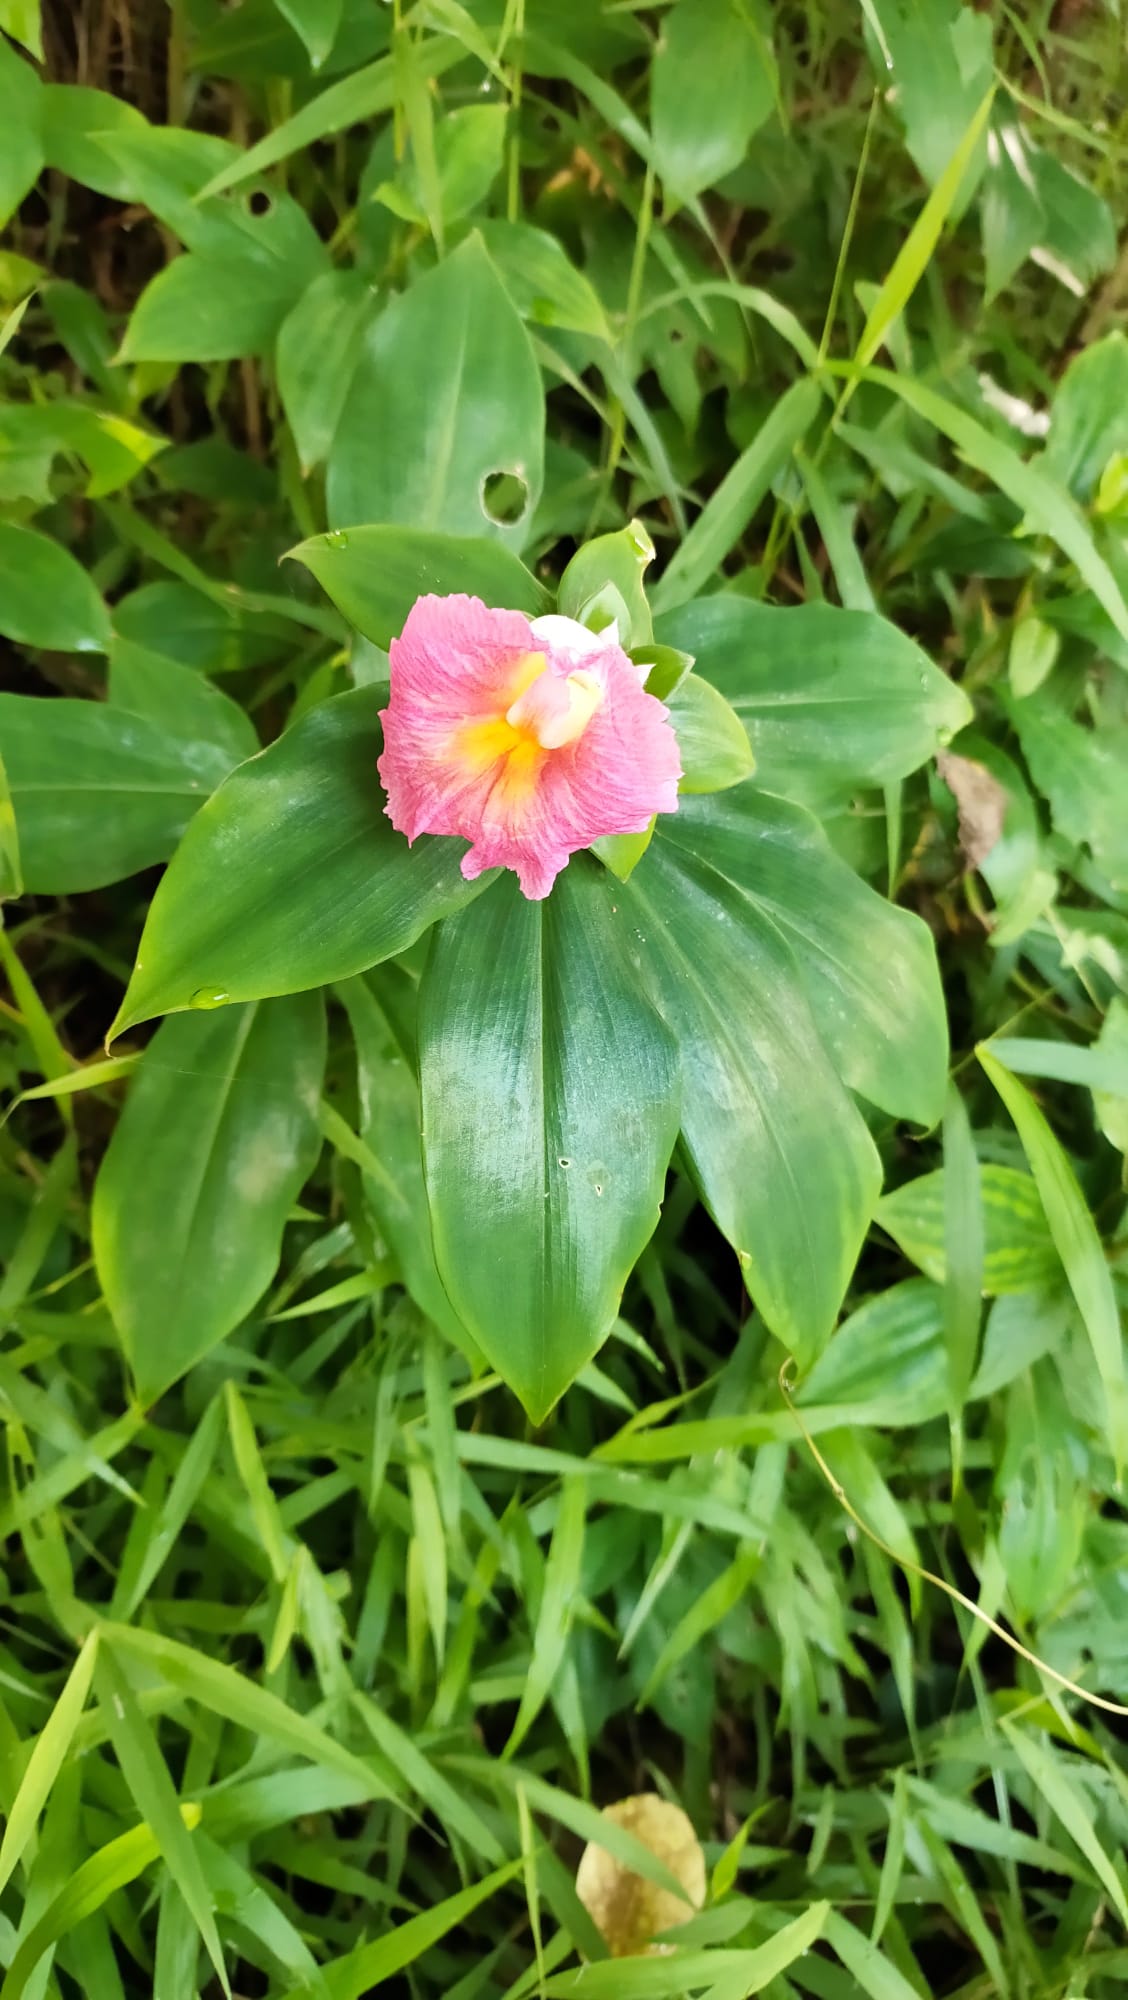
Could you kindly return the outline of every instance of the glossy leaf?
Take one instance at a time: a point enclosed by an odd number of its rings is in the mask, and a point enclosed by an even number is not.
[[[684,1077],[683,1144],[704,1199],[740,1259],[752,1297],[771,1328],[806,1367],[826,1342],[854,1265],[880,1184],[880,1165],[871,1138],[824,1051],[796,958],[773,921],[716,865],[705,838],[700,856],[684,844],[696,830],[670,838],[663,823],[630,881],[615,892],[641,978],[673,1031],[680,1048]]]
[[[540,495],[543,466],[544,401],[539,372],[528,337],[479,238],[471,237],[436,269],[385,308],[366,339],[330,457],[327,492],[330,520],[344,529],[358,522],[393,523],[457,535],[494,537],[515,548],[526,542],[531,511]],[[524,485],[524,506],[515,521],[494,520],[489,510],[489,480],[498,473],[515,475]]]
[[[265,1290],[276,1266],[286,1214],[315,1162],[322,1141],[317,1115],[325,1057],[325,1020],[319,995],[299,996],[174,1019],[165,1023],[146,1051],[96,1181],[93,1206],[93,1240],[97,1271],[143,1403],[149,1403],[237,1325]]]
[[[311,65],[316,71],[330,54],[340,28],[343,0],[275,0],[275,4],[300,36],[308,51]]]
[[[981,1167],[979,1176],[984,1232],[983,1292],[988,1296],[1018,1294],[1061,1279],[1061,1262],[1047,1231],[1045,1214],[1036,1184],[1029,1174],[989,1162]],[[926,1276],[942,1284],[946,1274],[944,1206],[945,1188],[944,1169],[914,1178],[881,1199],[875,1218]]]
[[[734,595],[718,595],[682,607],[657,621],[658,639],[694,654],[697,672],[718,687],[746,725],[756,758],[758,783],[763,789],[817,804],[844,796],[857,785],[886,783],[908,774],[935,752],[936,746],[970,720],[970,703],[915,643],[878,615],[819,604],[780,610]]]
[[[1128,805],[1125,794],[1125,772],[1128,767],[1128,724],[1111,722],[1090,730],[1033,698],[1013,702],[1009,708],[1032,779],[1049,804],[1055,830],[1072,843],[1088,846],[1096,863],[1114,887],[1128,887]]]
[[[15,811],[6,769],[0,757],[0,900],[20,895],[24,889]]]
[[[106,607],[87,574],[70,552],[47,536],[11,522],[0,522],[0,633],[21,644],[59,651],[108,651],[111,625]]]
[[[239,704],[213,685],[202,673],[120,637],[113,638],[109,670],[110,706],[144,716],[181,741],[213,744],[232,765],[256,754],[260,746],[252,721]]]
[[[1128,336],[1118,329],[1079,352],[1068,365],[1055,393],[1043,467],[1085,504],[1092,499],[1107,463],[1116,454],[1128,451]]]
[[[679,0],[663,17],[661,36],[653,63],[651,108],[655,166],[674,196],[686,200],[710,186],[741,164],[752,136],[774,110],[778,78],[770,38],[770,13],[758,3],[742,5],[736,0]]]
[[[316,278],[292,308],[277,331],[277,386],[303,469],[306,473],[327,458],[367,331],[378,309],[375,291],[361,273],[354,271],[327,271]]]
[[[312,537],[289,553],[309,569],[344,616],[368,639],[385,650],[401,631],[411,607],[420,595],[464,593],[477,596],[491,606],[521,610],[534,617],[548,610],[549,596],[516,556],[496,542],[389,526],[363,526]]]
[[[101,887],[169,856],[194,813],[231,769],[236,757],[212,741],[181,739],[147,718],[100,702],[0,694],[0,742],[16,817],[25,887],[31,893],[70,893]]]
[[[923,921],[878,896],[835,854],[819,824],[805,811],[747,784],[720,797],[680,804],[678,813],[659,822],[662,839],[707,862],[742,899],[774,924],[792,951],[821,1037],[847,1085],[888,1112],[929,1126],[939,1118],[944,1100],[948,1047],[944,1001],[932,938]]]
[[[604,307],[590,281],[570,260],[559,240],[548,232],[520,222],[486,218],[479,224],[479,233],[507,291],[521,317],[536,324],[584,334],[603,341],[610,341],[611,333]]]
[[[42,105],[42,86],[35,70],[4,41],[0,46],[0,128],[4,133],[4,142],[0,150],[0,226],[6,225],[36,180],[44,163],[41,121]]]
[[[599,536],[583,544],[564,569],[559,586],[557,608],[565,616],[583,621],[586,607],[609,585],[614,586],[626,609],[629,625],[619,630],[620,643],[626,648],[645,647],[651,638],[651,618],[645,590],[644,574],[654,557],[654,545],[641,522],[635,521],[615,533]]]
[[[276,262],[253,262],[240,256],[190,251],[175,259],[152,279],[134,309],[121,350],[121,361],[186,362],[206,363],[269,353],[275,338],[300,289],[301,275]]]
[[[526,902],[508,875],[466,913],[444,924],[434,938],[421,993],[419,1026],[424,1158],[437,1265],[456,1310],[495,1368],[518,1394],[534,1421],[541,1422],[609,1332],[627,1276],[657,1222],[665,1172],[679,1123],[677,1059],[668,1032],[640,993],[624,950],[621,890],[596,864],[575,856],[546,902]]]
[[[737,713],[710,682],[691,672],[682,678],[667,703],[680,750],[683,774],[678,788],[681,795],[711,793],[735,786],[752,774],[755,762],[746,728]]]
[[[992,79],[992,32],[989,18],[962,7],[959,0],[869,0],[863,9],[874,69],[882,89],[893,83],[892,102],[903,126],[909,151],[929,185],[936,187],[955,154]],[[985,163],[986,149],[980,142],[974,163],[964,179],[956,214],[965,208]]]
[[[321,704],[263,753],[241,766],[219,790],[174,856],[152,902],[133,975],[110,1037],[153,1015],[187,1008],[199,992],[230,1002],[296,992],[351,975],[406,948],[435,921],[478,894],[484,883],[467,884],[459,872],[462,842],[427,837],[412,850],[387,820],[376,768],[382,744],[378,715],[387,690],[364,687]]]

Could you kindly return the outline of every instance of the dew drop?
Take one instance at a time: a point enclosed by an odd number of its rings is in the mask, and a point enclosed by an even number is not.
[[[599,1182],[593,1182],[593,1189],[594,1193],[597,1197],[601,1197],[603,1193],[603,1184]]]
[[[327,546],[337,549],[345,549],[348,545],[348,535],[343,529],[334,529],[327,532],[325,538]]]
[[[201,987],[191,994],[189,1004],[192,1009],[203,1010],[211,1010],[222,1006],[228,1002],[230,997],[226,990],[216,987]]]

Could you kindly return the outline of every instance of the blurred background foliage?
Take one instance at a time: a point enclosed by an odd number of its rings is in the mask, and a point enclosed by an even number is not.
[[[0,2000],[26,1995],[450,1995],[559,1995],[1114,1996],[1128,1977],[1125,1722],[1076,1700],[919,1576],[923,1564],[1011,1628],[1057,1672],[1128,1701],[1123,1356],[1128,1058],[1128,268],[1120,242],[1128,181],[1124,24],[1114,0],[966,7],[953,0],[673,0],[403,0],[79,1],[0,0],[0,307],[0,619],[5,667],[0,733],[20,841],[0,822],[8,911],[0,1069],[14,1106],[0,1136],[4,1578],[0,1606]],[[193,1200],[226,1219],[244,1254],[190,1373],[148,1409],[135,1403],[90,1254],[90,1198],[132,1055],[98,1068],[160,862],[218,778],[321,699],[382,669],[284,554],[300,537],[363,518],[498,536],[552,581],[583,538],[635,515],[659,548],[658,606],[707,585],[746,600],[878,610],[918,641],[974,701],[975,720],[923,776],[883,782],[880,660],[859,714],[818,717],[774,754],[855,868],[929,921],[942,959],[956,1089],[933,1132],[869,1113],[887,1184],[840,1329],[795,1396],[822,1470],[776,1382],[784,1353],[748,1309],[731,1256],[679,1171],[610,1343],[540,1433],[452,1344],[420,1236],[415,1086],[403,1042],[411,968],[389,967],[331,996],[324,1100],[275,1138],[271,1173],[230,1174],[262,1135],[261,1101],[200,1092]],[[574,1880],[599,1805],[644,1790],[681,1802],[705,1847],[710,1896],[669,1957],[609,1962]],[[288,1104],[309,1097],[310,1002],[275,1002],[254,1059]],[[860,791],[835,768],[849,726],[872,746],[873,782]],[[27,731],[10,696],[71,697],[50,730]],[[120,1124],[119,1167],[144,1190],[149,1139]],[[455,438],[440,481],[429,456],[441,425]],[[622,1830],[620,1858],[659,1873]]]

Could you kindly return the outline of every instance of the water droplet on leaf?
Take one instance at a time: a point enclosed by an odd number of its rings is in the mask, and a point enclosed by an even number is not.
[[[215,987],[201,987],[192,993],[189,1004],[192,1009],[203,1010],[211,1010],[222,1006],[228,1002],[230,997],[226,990]]]
[[[335,529],[327,532],[325,539],[327,546],[337,549],[345,549],[348,544],[348,535],[343,529]]]

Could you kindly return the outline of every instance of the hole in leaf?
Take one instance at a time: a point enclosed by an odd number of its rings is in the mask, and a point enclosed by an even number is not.
[[[512,525],[521,520],[528,506],[529,488],[523,477],[515,471],[497,470],[483,477],[480,493],[480,503],[487,518],[498,525]]]
[[[274,204],[272,195],[265,188],[259,188],[248,192],[245,203],[248,214],[256,219],[261,219],[270,214]]]

